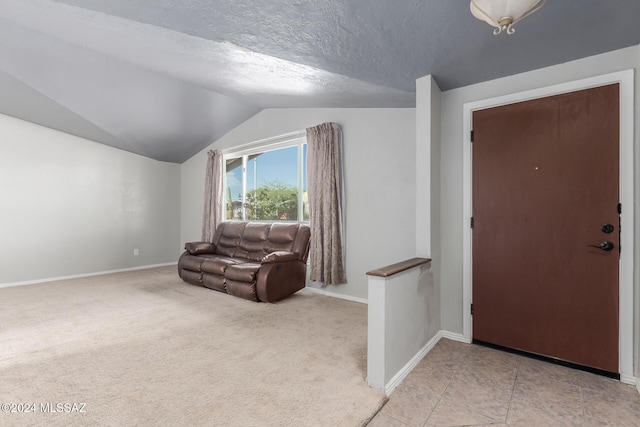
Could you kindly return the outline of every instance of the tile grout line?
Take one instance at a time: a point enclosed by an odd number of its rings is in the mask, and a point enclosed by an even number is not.
[[[517,368],[516,373],[513,384],[510,398],[506,416],[504,422],[504,423],[508,425],[509,416],[512,404],[515,388],[520,371],[521,367],[523,363],[521,359],[518,363],[518,367]]]
[[[431,417],[442,400],[442,398],[448,387],[451,382],[451,378],[453,378],[453,375],[448,381],[443,391],[440,395],[436,403],[433,407],[433,408],[430,412],[423,425],[421,426],[426,427]],[[455,376],[455,371],[454,374]]]
[[[481,415],[494,420],[497,422],[505,424],[507,423],[508,416],[515,387],[515,383],[518,375],[518,373],[522,364],[522,361],[519,357],[517,358],[518,362],[515,368],[516,374],[513,383],[510,396],[509,403],[507,409],[507,413],[505,417],[503,422],[492,414],[487,413],[478,411]]]
[[[442,399],[453,379],[458,372],[461,368],[461,366],[468,356],[468,353],[462,360],[462,362],[458,362],[456,368],[453,373],[451,377],[449,379],[443,391],[440,395],[437,402],[436,403],[430,413],[422,427],[426,427],[428,424],[429,420],[442,400]]]
[[[586,424],[586,416],[585,405],[583,389],[582,385],[579,386],[580,390],[581,402],[583,418],[583,423]]]
[[[404,426],[411,427],[410,424],[408,424],[404,421],[395,417],[392,415],[386,414],[382,414],[397,421]]]

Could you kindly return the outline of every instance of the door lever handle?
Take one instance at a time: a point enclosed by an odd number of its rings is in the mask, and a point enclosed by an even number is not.
[[[609,251],[613,250],[614,246],[614,244],[610,242],[606,241],[604,241],[599,244],[600,245],[587,245],[588,247],[592,247],[597,248],[603,251]]]

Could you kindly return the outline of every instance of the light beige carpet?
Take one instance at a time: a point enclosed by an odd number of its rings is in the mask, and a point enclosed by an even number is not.
[[[254,303],[182,282],[177,276],[175,266],[147,270],[0,289],[0,403],[36,403],[36,413],[0,413],[0,425],[91,425],[326,426],[357,426],[363,424],[383,404],[384,394],[366,386],[366,306],[303,291],[277,304]],[[86,403],[83,413],[42,413],[41,405],[49,402],[54,409],[56,403]]]

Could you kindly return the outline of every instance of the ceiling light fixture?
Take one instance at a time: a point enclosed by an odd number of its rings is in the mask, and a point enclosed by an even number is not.
[[[477,19],[482,20],[495,27],[493,34],[498,35],[504,31],[510,35],[516,32],[513,25],[540,9],[545,5],[547,0],[471,0],[470,5],[471,12]]]

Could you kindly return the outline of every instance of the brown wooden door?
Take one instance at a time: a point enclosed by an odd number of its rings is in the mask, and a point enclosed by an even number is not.
[[[618,373],[619,213],[619,84],[580,91],[478,111],[473,113],[473,267],[473,339],[485,342],[547,356],[611,372]],[[590,246],[606,242],[613,244],[613,250],[607,251]],[[604,224],[612,224],[614,231],[606,234],[601,229]]]

